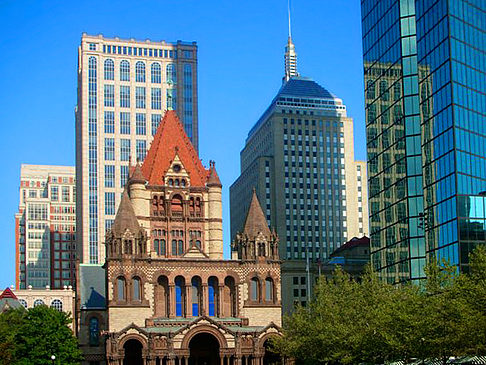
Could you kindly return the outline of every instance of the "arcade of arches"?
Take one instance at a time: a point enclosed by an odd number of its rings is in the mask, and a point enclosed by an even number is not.
[[[171,353],[158,351],[157,348],[150,350],[151,345],[157,345],[157,340],[152,344],[144,338],[135,337],[128,335],[129,339],[123,342],[119,356],[108,356],[108,364],[111,365],[283,365],[292,361],[286,361],[269,349],[269,337],[265,336],[260,341],[255,337],[256,349],[251,350],[245,347],[250,341],[247,336],[242,336],[235,341],[239,343],[238,349],[234,348],[229,348],[224,338],[220,335],[214,334],[213,330],[207,331],[202,330],[191,334],[187,334],[185,339],[182,342],[182,348],[177,350],[172,350]]]

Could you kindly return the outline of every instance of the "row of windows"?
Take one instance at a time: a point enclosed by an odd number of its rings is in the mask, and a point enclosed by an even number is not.
[[[103,45],[103,53],[125,55],[166,58],[177,59],[178,57],[178,50],[159,49],[139,47],[125,46],[107,45]],[[186,59],[192,59],[194,56],[194,52],[191,50],[181,50],[182,56]],[[89,43],[89,51],[96,51],[97,47],[97,43]]]
[[[63,309],[63,305],[62,301],[58,299],[55,299],[51,301],[50,307],[55,309],[59,311],[62,311]],[[36,307],[42,305],[46,305],[44,301],[41,299],[35,299],[33,303],[33,307]],[[27,301],[23,299],[19,299],[19,303],[25,308],[29,307],[28,306]]]
[[[131,118],[131,114],[128,112],[120,112],[119,128],[120,134],[131,134],[130,132],[132,127]],[[145,113],[136,113],[135,122],[135,130],[137,135],[147,135],[147,119]],[[104,111],[104,133],[115,134],[115,115],[114,111]],[[161,120],[161,114],[151,114],[151,133],[154,137]]]
[[[115,62],[111,59],[106,59],[104,63],[104,80],[115,80]],[[130,62],[127,60],[121,60],[119,67],[119,81],[130,81]],[[135,65],[135,82],[146,82],[146,68],[145,63],[141,61],[137,61]],[[150,70],[151,80],[152,83],[161,83],[161,65],[156,62],[151,64]],[[167,64],[166,69],[166,83],[173,84],[177,83],[177,73],[175,64]],[[190,67],[192,65],[186,65]]]
[[[131,153],[131,139],[119,139],[120,156],[119,157],[121,161],[129,161]],[[115,161],[115,138],[105,138],[104,155],[106,161]],[[136,140],[136,156],[137,160],[142,161],[144,160],[147,152],[147,140]]]
[[[119,89],[119,106],[123,108],[131,108],[131,91],[130,86],[121,85]],[[152,88],[150,90],[150,105],[152,109],[158,110],[162,110],[162,95],[161,88]],[[115,89],[114,85],[104,85],[104,107],[115,107]],[[135,106],[139,109],[145,109],[147,104],[146,99],[146,87],[137,87],[135,89]],[[166,105],[167,109],[176,109],[177,103],[177,89],[166,89]]]

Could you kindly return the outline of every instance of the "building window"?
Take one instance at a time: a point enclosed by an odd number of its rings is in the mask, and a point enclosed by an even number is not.
[[[114,215],[115,213],[115,193],[113,192],[105,192],[105,214],[110,215]]]
[[[196,317],[200,315],[199,310],[199,306],[201,299],[201,279],[198,277],[193,277],[191,281],[192,287],[192,293],[191,297],[192,301],[192,317]]]
[[[136,277],[134,277],[132,282],[133,292],[133,300],[136,301],[141,301],[141,283],[140,278]]]
[[[183,292],[185,288],[185,285],[184,278],[177,276],[175,280],[176,312],[176,316],[181,317],[183,314],[184,294]]]
[[[114,112],[112,111],[105,111],[104,114],[104,132],[112,134],[115,133],[115,123]]]
[[[155,135],[161,120],[161,114],[152,114],[151,117],[151,133],[153,137]]]
[[[161,110],[161,89],[159,88],[151,88],[151,108],[154,109]]]
[[[124,165],[120,166],[120,177],[121,187],[123,188],[128,180],[129,168],[128,166],[122,166]]]
[[[136,108],[140,108],[142,109],[146,108],[146,88],[144,87],[136,87]]]
[[[152,63],[151,68],[151,82],[154,83],[161,83],[161,67],[159,63]]]
[[[146,141],[144,140],[137,140],[136,143],[136,149],[137,161],[141,161],[140,162],[144,161],[146,154]]]
[[[121,139],[120,142],[120,160],[123,161],[129,161],[130,155],[130,140],[128,139]]]
[[[126,299],[126,282],[124,277],[118,277],[117,280],[117,297],[118,301],[125,301]]]
[[[266,278],[265,283],[265,300],[268,302],[273,302],[273,296],[274,290],[273,279],[271,278]]]
[[[114,161],[115,159],[115,153],[114,139],[112,138],[105,138],[105,160],[108,161]]]
[[[120,62],[120,81],[130,81],[130,65],[128,61],[124,60]]]
[[[89,46],[89,50],[92,51],[96,51],[96,44],[94,43],[90,43]]]
[[[114,107],[114,85],[104,85],[104,106],[107,107]]]
[[[259,301],[259,282],[258,278],[255,277],[251,279],[250,286],[250,299],[255,302]]]
[[[33,304],[34,308],[35,307],[42,305],[45,305],[44,301],[40,299],[36,299]]]
[[[130,114],[129,112],[120,112],[120,134],[130,134],[131,127]]]
[[[104,79],[107,80],[114,80],[114,61],[111,59],[107,59],[104,63]]]
[[[61,300],[57,299],[56,299],[51,302],[51,308],[55,309],[59,311],[62,311],[63,309],[63,304]]]
[[[145,82],[145,63],[141,61],[138,61],[136,64],[136,82]]]
[[[218,285],[218,281],[216,277],[210,277],[208,281],[208,312],[209,316],[216,316],[217,312],[217,305],[216,307],[217,299]]]
[[[146,135],[146,115],[143,113],[137,113],[136,116],[136,134],[139,135]]]
[[[172,256],[177,256],[177,240],[172,240],[171,244],[172,246],[171,248]]]
[[[24,299],[20,299],[18,300],[21,305],[25,308],[27,308],[27,303]]]
[[[124,85],[120,86],[120,107],[124,107],[129,108],[130,106],[130,87],[128,86],[122,86]]]
[[[58,199],[58,186],[51,186],[51,200],[54,201],[58,201],[59,197]]]
[[[69,186],[63,186],[62,189],[62,202],[69,202],[70,200],[70,190]]]
[[[91,346],[95,346],[99,345],[99,322],[97,318],[92,316],[89,322],[89,343]]]
[[[175,84],[177,82],[177,78],[176,69],[174,64],[168,64],[166,67],[166,79],[167,83],[171,84]]]

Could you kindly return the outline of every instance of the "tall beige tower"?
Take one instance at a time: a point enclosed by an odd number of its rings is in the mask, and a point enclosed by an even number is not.
[[[104,263],[104,235],[113,223],[128,175],[130,162],[143,161],[165,111],[174,110],[180,118],[185,131],[197,151],[198,145],[197,81],[197,43],[155,41],[113,38],[83,34],[78,52],[78,104],[76,110],[76,154],[78,250],[81,263]]]

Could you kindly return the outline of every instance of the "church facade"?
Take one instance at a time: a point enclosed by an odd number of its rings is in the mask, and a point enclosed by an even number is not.
[[[223,365],[260,365],[280,362],[279,358],[268,349],[269,338],[280,334],[281,306],[280,263],[278,253],[278,237],[269,228],[257,198],[254,193],[244,228],[232,244],[232,259],[223,260],[223,246],[221,184],[213,161],[206,170],[174,112],[168,111],[161,122],[144,162],[133,167],[113,225],[106,237],[106,261],[104,267],[106,291],[106,308],[99,316],[101,323],[95,329],[103,340],[105,361],[91,361],[86,364],[103,363],[111,365],[133,364],[162,365],[214,364]],[[80,324],[80,338],[86,342],[96,336],[90,323],[89,312]]]

